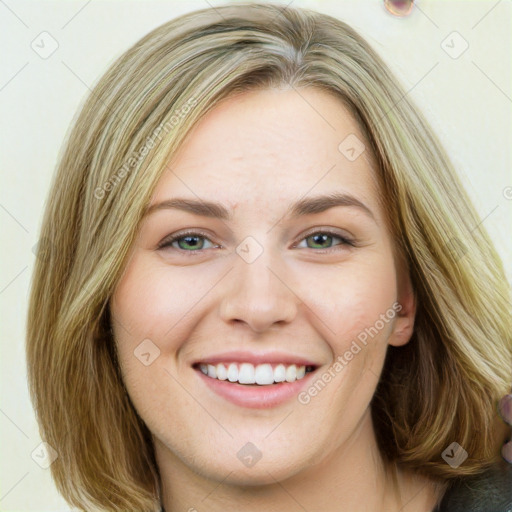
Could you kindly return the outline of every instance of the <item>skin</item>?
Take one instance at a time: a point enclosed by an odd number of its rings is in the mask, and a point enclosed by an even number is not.
[[[113,329],[126,388],[134,405],[152,433],[163,486],[163,502],[166,512],[182,510],[224,511],[235,504],[248,512],[310,510],[337,511],[431,511],[439,494],[428,480],[398,470],[398,490],[393,487],[390,468],[385,466],[378,451],[369,408],[389,345],[402,346],[408,342],[413,331],[416,304],[407,271],[394,254],[392,240],[380,202],[370,149],[351,162],[337,147],[351,133],[364,140],[356,122],[337,98],[312,87],[296,91],[289,89],[251,91],[222,101],[197,124],[157,184],[151,205],[173,197],[219,201],[234,213],[232,222],[172,209],[160,209],[145,217],[128,263],[112,297]],[[293,399],[280,406],[264,410],[249,409],[232,404],[210,391],[190,364],[207,355],[232,350],[268,351],[277,350],[309,357],[319,364],[318,374],[324,373],[362,331],[373,325],[398,300],[402,308],[307,406]],[[284,216],[288,205],[306,196],[336,192],[351,193],[372,211],[372,217],[356,206],[338,206],[327,211],[293,219]],[[208,236],[193,241],[195,249],[182,240],[160,250],[157,245],[169,235],[188,229],[206,231]],[[249,265],[235,250],[249,235],[260,244],[263,253]],[[161,352],[147,367],[133,353],[143,339],[150,339]],[[242,464],[236,454],[248,441],[255,445],[263,457],[251,468]],[[325,241],[308,238],[326,228],[356,241],[353,247],[334,237]]]

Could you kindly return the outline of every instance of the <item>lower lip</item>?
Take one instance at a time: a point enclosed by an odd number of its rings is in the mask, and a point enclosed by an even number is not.
[[[291,382],[286,382],[270,385],[246,385],[227,381],[223,381],[206,376],[199,370],[196,371],[205,384],[218,395],[238,406],[259,409],[269,409],[281,405],[299,394],[301,390],[309,381],[315,371],[306,373],[302,379]]]

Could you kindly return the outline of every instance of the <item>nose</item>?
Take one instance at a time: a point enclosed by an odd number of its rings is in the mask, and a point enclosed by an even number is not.
[[[249,262],[237,256],[234,269],[229,273],[221,304],[220,315],[225,322],[230,324],[239,323],[245,324],[254,331],[260,333],[270,328],[275,324],[280,324],[284,325],[291,322],[297,313],[298,307],[301,302],[296,284],[277,257],[271,257],[270,252],[265,250],[255,261]]]

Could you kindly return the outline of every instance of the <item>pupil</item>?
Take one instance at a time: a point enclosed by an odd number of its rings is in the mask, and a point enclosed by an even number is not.
[[[316,239],[321,239],[330,238],[330,236],[329,235],[321,234],[319,235],[313,235],[313,239],[315,244],[320,244],[325,243],[325,239],[324,241],[317,242]]]
[[[199,244],[197,243],[195,244],[188,241],[192,240],[196,240],[199,238],[195,236],[187,236],[183,238],[184,243],[190,246],[190,244],[193,248]]]

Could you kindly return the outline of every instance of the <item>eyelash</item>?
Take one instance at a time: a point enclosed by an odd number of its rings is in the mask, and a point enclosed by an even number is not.
[[[327,235],[341,240],[341,243],[330,248],[322,249],[309,248],[320,254],[329,253],[338,250],[336,247],[341,246],[348,246],[355,247],[356,245],[354,241],[344,236],[329,230],[318,230],[307,234],[299,241],[301,242],[314,235],[319,234]],[[158,250],[169,247],[173,243],[189,236],[194,236],[200,238],[204,238],[210,241],[207,234],[200,231],[190,231],[179,233],[163,240],[157,247]],[[195,253],[201,253],[209,249],[187,250],[177,248],[176,250],[191,256]]]

